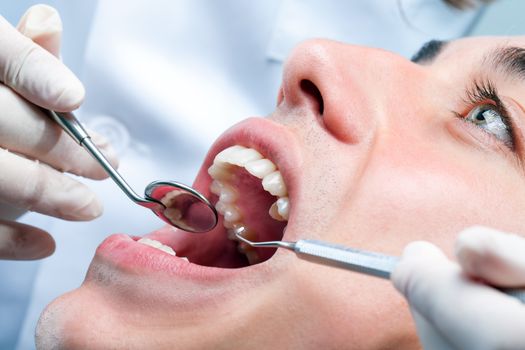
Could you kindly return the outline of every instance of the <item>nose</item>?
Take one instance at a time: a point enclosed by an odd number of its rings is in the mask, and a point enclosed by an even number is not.
[[[382,50],[355,46],[327,40],[311,40],[303,43],[294,49],[284,66],[283,81],[277,102],[291,108],[306,108],[322,120],[325,128],[341,141],[348,143],[356,143],[369,136],[382,117],[392,113],[392,107],[400,113],[399,107],[407,101],[406,90],[416,91],[423,80],[423,68],[398,55]]]

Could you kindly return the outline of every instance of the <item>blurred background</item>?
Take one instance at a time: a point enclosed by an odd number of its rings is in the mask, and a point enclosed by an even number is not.
[[[153,179],[171,179],[190,184],[211,142],[230,125],[250,115],[265,115],[273,109],[283,61],[293,45],[324,25],[351,28],[351,42],[361,44],[359,35],[370,27],[377,32],[374,45],[388,49],[396,47],[396,32],[389,32],[388,25],[393,13],[399,15],[399,6],[418,4],[427,9],[427,15],[438,8],[442,17],[430,24],[434,30],[451,27],[453,11],[438,0],[395,0],[376,2],[388,9],[381,20],[371,22],[368,17],[347,19],[348,9],[337,11],[351,1],[281,1],[299,8],[316,3],[320,10],[337,15],[340,22],[334,22],[322,12],[312,12],[310,18],[315,25],[297,30],[301,23],[293,22],[287,28],[281,12],[281,2],[266,0],[250,2],[232,1],[186,1],[186,9],[178,6],[179,2],[163,2],[171,7],[171,12],[154,0],[148,1],[148,8],[133,7],[137,0],[94,1],[90,0],[1,0],[0,14],[15,26],[26,9],[35,4],[44,2],[60,10],[64,27],[62,59],[86,84],[86,102],[78,114],[88,126],[109,138],[121,157],[121,170],[130,184],[139,192]],[[71,223],[31,213],[22,218],[22,222],[48,228],[57,242],[57,250],[53,256],[37,262],[18,262],[0,261],[0,349],[32,349],[36,321],[42,310],[54,297],[79,285],[97,246],[109,233],[120,232],[142,234],[158,227],[159,221],[141,208],[133,206],[111,182],[90,182],[83,179],[104,199],[105,215],[90,223]],[[495,0],[475,16],[468,35],[525,35],[525,0]],[[226,23],[210,16],[206,4],[214,10],[224,6]],[[258,32],[248,40],[239,33],[242,25],[257,28]],[[408,13],[407,20],[417,28],[428,22],[418,20],[419,11]],[[396,51],[408,58],[420,45],[405,48]],[[165,118],[179,116],[184,123],[166,123]],[[182,44],[186,51],[181,51],[174,44],[170,52],[165,42]],[[153,144],[152,140],[170,140],[169,146]],[[156,23],[157,16],[170,18],[164,23]],[[218,70],[207,69],[209,61],[218,66]],[[321,31],[319,35],[344,40]],[[163,25],[181,32],[164,30]],[[228,52],[216,55],[220,48]],[[198,132],[199,137],[192,137],[192,132]],[[275,22],[277,30],[268,25]],[[354,3],[368,4],[368,0]]]
[[[486,8],[478,23],[473,28],[471,34],[472,36],[485,35],[525,35],[525,22],[521,14],[525,13],[525,1],[519,0],[496,0]]]

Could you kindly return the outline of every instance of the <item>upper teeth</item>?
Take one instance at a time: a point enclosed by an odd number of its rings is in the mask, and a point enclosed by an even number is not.
[[[161,243],[161,242],[152,239],[146,238],[142,238],[138,240],[138,243],[142,243],[142,244],[150,246],[154,248],[156,248],[169,254],[175,256],[176,254],[174,250],[170,247]]]
[[[276,167],[274,163],[267,159],[260,159],[247,163],[245,166],[246,170],[251,174],[259,178],[263,178],[267,175],[275,171]]]
[[[264,177],[262,183],[264,189],[273,195],[282,198],[287,195],[287,190],[282,177],[280,171],[275,171],[265,176]]]
[[[273,218],[280,221],[288,221],[290,204],[287,189],[281,174],[274,163],[270,160],[265,158],[256,150],[237,145],[228,148],[217,154],[212,165],[208,170],[209,175],[214,179],[210,187],[211,192],[220,197],[216,205],[217,211],[224,216],[224,226],[229,229],[238,226],[247,226],[242,223],[242,214],[235,204],[238,197],[238,193],[230,183],[232,176],[232,170],[233,166],[243,167],[252,175],[262,180],[263,189],[278,198],[272,205],[269,211],[269,215]]]

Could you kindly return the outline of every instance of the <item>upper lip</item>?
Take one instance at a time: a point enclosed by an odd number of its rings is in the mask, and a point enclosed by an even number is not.
[[[285,127],[269,119],[257,118],[249,118],[237,124],[224,133],[211,147],[206,157],[194,183],[194,188],[210,198],[210,192],[209,188],[212,180],[207,171],[217,154],[224,149],[233,145],[240,145],[258,150],[262,154],[276,164],[282,175],[287,186],[289,199],[293,206],[290,212],[288,226],[283,239],[288,240],[296,239],[295,231],[292,226],[294,214],[299,203],[300,189],[300,171],[293,171],[301,167],[302,161],[297,142],[295,136]],[[170,275],[179,275],[184,278],[198,280],[221,279],[221,277],[228,279],[235,275],[241,275],[245,269],[229,269],[213,268],[191,264],[180,264],[175,257],[173,260],[174,266],[167,266]],[[139,270],[151,270],[151,267],[158,271],[158,264],[153,260],[162,259],[164,265],[171,257],[164,257],[162,252],[156,252],[150,251],[152,262],[140,258]],[[153,233],[146,236],[160,241],[165,244],[172,246],[177,239],[174,232],[169,239],[165,229]],[[100,246],[97,256],[101,254],[106,257],[110,257],[115,246],[110,238]],[[112,261],[126,270],[134,268],[128,264],[133,264],[134,259],[119,259],[112,259]],[[260,264],[248,267],[251,274],[257,270],[268,271],[262,266],[268,263],[271,259]],[[195,238],[191,237],[193,241],[203,239],[197,234],[193,234]],[[144,246],[144,250],[151,248]],[[135,250],[127,250],[131,253]],[[173,248],[177,251],[177,247]]]

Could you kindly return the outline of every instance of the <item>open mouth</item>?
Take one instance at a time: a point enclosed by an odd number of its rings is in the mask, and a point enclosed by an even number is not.
[[[209,193],[208,197],[215,206],[219,214],[219,221],[216,228],[207,233],[201,234],[189,233],[178,230],[170,230],[145,236],[142,240],[137,238],[138,242],[160,250],[165,254],[183,257],[193,264],[210,267],[231,268],[240,268],[267,261],[276,251],[272,248],[253,248],[235,237],[234,230],[243,227],[243,236],[252,241],[281,240],[287,225],[291,207],[287,185],[278,166],[279,159],[275,160],[270,159],[269,153],[275,154],[261,145],[257,145],[251,140],[244,142],[245,137],[237,138],[219,146],[214,149],[205,169],[209,177],[202,170],[197,182],[202,193]]]

